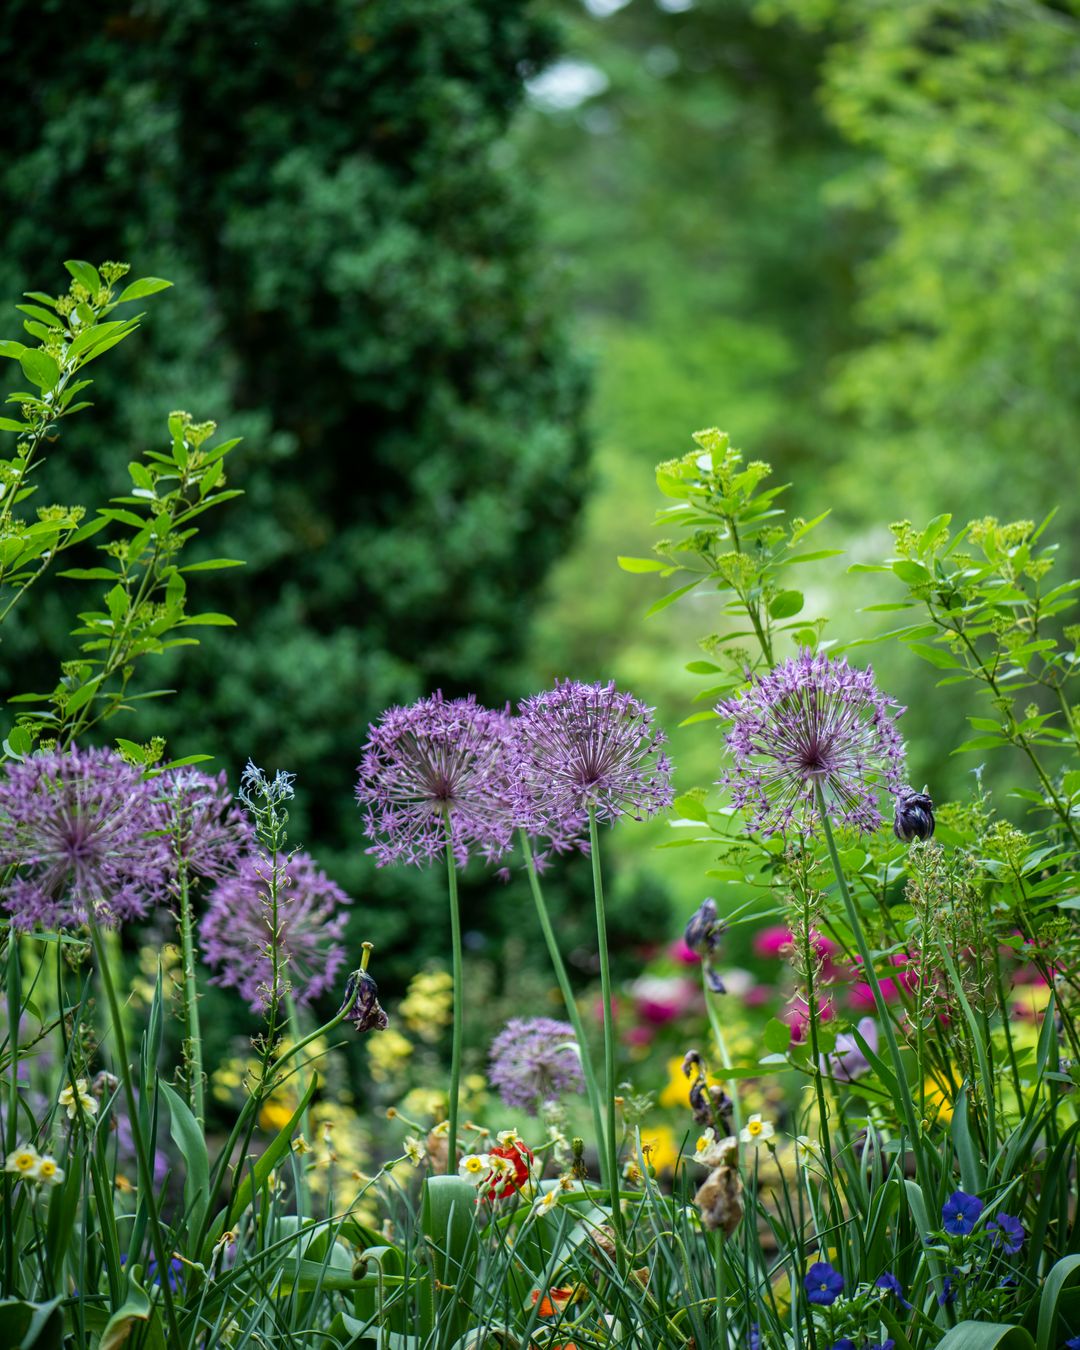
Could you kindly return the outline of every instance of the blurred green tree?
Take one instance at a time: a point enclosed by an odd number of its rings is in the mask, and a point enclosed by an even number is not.
[[[439,687],[498,701],[518,692],[515,671],[534,595],[566,541],[585,486],[584,376],[560,329],[558,289],[545,274],[530,184],[502,148],[526,81],[554,54],[554,29],[524,0],[250,0],[223,6],[204,0],[121,0],[105,8],[69,0],[11,0],[0,19],[9,111],[0,174],[0,211],[7,223],[0,296],[49,285],[59,257],[123,257],[175,281],[131,349],[100,376],[95,416],[64,442],[45,471],[50,495],[76,498],[88,478],[95,498],[121,486],[130,452],[158,433],[161,406],[213,407],[247,442],[236,455],[233,483],[248,495],[200,546],[249,561],[215,579],[213,606],[235,614],[240,628],[184,657],[179,695],[121,730],[124,735],[166,731],[173,754],[210,749],[234,772],[247,757],[300,775],[293,834],[362,895],[363,935],[377,942],[438,943],[441,923],[424,939],[416,913],[417,878],[371,876],[350,791],[367,723],[384,706]],[[30,663],[63,619],[46,605],[3,651],[3,663]],[[138,363],[137,396],[120,407],[110,391],[132,379],[123,358]]]

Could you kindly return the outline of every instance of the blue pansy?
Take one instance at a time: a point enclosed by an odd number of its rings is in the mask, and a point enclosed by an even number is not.
[[[898,1302],[903,1308],[910,1309],[911,1305],[904,1297],[902,1286],[896,1276],[890,1272],[884,1272],[875,1282],[876,1286],[889,1294],[895,1296]]]
[[[1022,1222],[1006,1213],[999,1213],[994,1220],[987,1223],[986,1231],[992,1235],[994,1245],[1009,1254],[1015,1254],[1021,1251],[1026,1235]]]
[[[972,1232],[984,1208],[983,1202],[977,1197],[957,1189],[947,1200],[942,1207],[942,1220],[945,1231],[954,1236],[966,1236]]]
[[[954,1302],[957,1296],[957,1290],[952,1276],[945,1276],[943,1280],[942,1290],[937,1297],[937,1301],[940,1306],[945,1306]]]
[[[1080,1350],[1080,1335],[1068,1339],[1065,1343],[1064,1350]]]
[[[833,1343],[831,1350],[856,1350],[855,1343],[849,1338],[845,1337]]]
[[[804,1285],[809,1302],[822,1306],[831,1306],[844,1288],[844,1278],[827,1263],[815,1262],[810,1267],[804,1279]]]
[[[751,1324],[749,1328],[748,1345],[748,1350],[761,1350],[761,1336],[759,1324],[755,1322]]]

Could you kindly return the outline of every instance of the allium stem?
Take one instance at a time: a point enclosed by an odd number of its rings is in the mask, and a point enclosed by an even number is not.
[[[888,1046],[893,1070],[896,1080],[898,1101],[914,1152],[918,1179],[922,1181],[922,1140],[915,1117],[905,1069],[896,1038],[888,1006],[883,996],[861,920],[849,890],[837,850],[828,813],[820,785],[815,785],[817,804],[827,848],[848,919]]]
[[[202,1126],[205,1119],[204,1077],[195,953],[194,929],[190,895],[190,888],[186,863],[179,860],[179,900],[183,971],[183,996],[185,1027],[184,1056],[189,1076],[189,1099],[197,1122]]]
[[[727,1323],[726,1296],[726,1276],[724,1251],[725,1235],[722,1228],[717,1228],[714,1233],[715,1291],[719,1334],[717,1342],[718,1350],[730,1350]]]
[[[592,1113],[601,1173],[601,1184],[615,1190],[618,1178],[609,1178],[600,1092],[582,1021],[550,919],[537,873],[527,832],[522,828],[520,838],[531,889],[543,935],[569,1018],[577,1039],[586,1087]]]
[[[178,1346],[183,1344],[168,1275],[170,1256],[164,1245],[153,1174],[142,1133],[120,1007],[102,933],[91,910],[87,916],[99,974],[105,994],[116,1042],[116,1054],[121,1079],[123,1083],[136,1155],[141,1197],[146,1203],[151,1240],[158,1271],[162,1273],[160,1283],[171,1344]]]
[[[456,1175],[458,1162],[457,1150],[458,1142],[457,1138],[463,1038],[463,965],[461,927],[456,865],[450,816],[447,810],[445,817],[447,875],[451,924],[452,970],[453,984],[453,1016],[448,1116],[449,1120],[448,1157],[448,1175]]]
[[[605,1093],[607,1117],[605,1137],[603,1141],[607,1164],[607,1179],[614,1230],[621,1250],[624,1238],[618,1167],[618,1152],[616,1142],[616,1083],[614,1018],[611,1003],[611,983],[599,841],[595,809],[591,804],[588,810],[591,858],[600,969],[605,1057]]]
[[[711,1031],[724,1069],[730,1070],[733,1066],[730,1054],[723,1031],[718,1011],[714,1002],[716,996],[709,986],[706,969],[703,963],[702,968],[702,986],[706,1009]],[[724,1084],[732,1106],[732,1118],[736,1137],[741,1133],[743,1122],[741,1105],[739,1097],[737,1080],[731,1079]]]

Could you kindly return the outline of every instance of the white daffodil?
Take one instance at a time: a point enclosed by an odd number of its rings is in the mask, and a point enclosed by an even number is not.
[[[520,1136],[516,1130],[508,1129],[499,1132],[497,1136],[497,1142],[500,1147],[507,1147],[515,1144],[520,1141]]]
[[[41,1159],[33,1145],[26,1144],[20,1146],[8,1154],[5,1161],[4,1171],[31,1180],[35,1179]]]
[[[560,1189],[556,1186],[537,1196],[533,1206],[533,1213],[537,1215],[547,1214],[558,1206],[560,1195]]]
[[[743,1143],[759,1147],[775,1136],[775,1129],[771,1122],[764,1119],[760,1113],[755,1113],[750,1116],[740,1134],[740,1138]]]
[[[69,1084],[62,1089],[58,1097],[58,1102],[60,1106],[65,1108],[69,1119],[74,1119],[80,1111],[94,1117],[98,1111],[99,1103],[88,1091],[88,1079],[79,1077],[74,1088]]]
[[[796,1154],[798,1161],[804,1165],[821,1160],[822,1152],[819,1142],[805,1135],[800,1135],[795,1139]]]
[[[59,1167],[55,1159],[47,1155],[39,1158],[36,1173],[34,1178],[39,1184],[53,1186],[58,1185],[64,1180],[65,1170]]]
[[[413,1136],[407,1136],[403,1145],[405,1156],[414,1168],[419,1167],[424,1157],[424,1147],[421,1141]]]
[[[480,1185],[490,1174],[492,1170],[492,1160],[488,1154],[467,1154],[461,1158],[458,1169],[459,1175],[475,1185]]]

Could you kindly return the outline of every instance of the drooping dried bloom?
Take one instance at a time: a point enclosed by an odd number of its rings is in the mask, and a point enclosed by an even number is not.
[[[714,993],[721,994],[726,993],[726,987],[722,978],[715,968],[713,963],[720,950],[722,937],[727,926],[719,917],[715,898],[707,897],[686,925],[684,940],[686,947],[703,959],[705,977],[709,987]]]
[[[152,785],[144,782],[139,771],[109,749],[75,749],[52,751],[7,765],[0,782],[0,868],[18,869],[0,892],[0,902],[18,929],[78,927],[92,917],[104,927],[142,916],[165,893],[168,850],[159,834],[161,823]]]
[[[735,1166],[725,1164],[713,1170],[695,1194],[694,1201],[700,1212],[703,1226],[709,1230],[720,1230],[729,1238],[738,1226],[744,1214],[743,1185],[740,1174]]]
[[[363,1033],[374,1030],[385,1030],[389,1024],[389,1018],[378,1002],[378,987],[373,977],[366,970],[358,969],[351,974],[347,983],[343,1006],[352,1003],[346,1019],[352,1022],[357,1031]]]
[[[623,814],[639,820],[669,807],[673,799],[670,762],[660,748],[667,737],[653,722],[653,710],[631,695],[617,690],[614,684],[587,684],[566,680],[553,689],[522,701],[516,727],[515,791],[518,820],[532,833],[562,840],[580,835],[591,808],[599,819],[613,822]]]
[[[573,1028],[569,1024],[545,1018],[510,1020],[490,1047],[490,1081],[507,1107],[523,1109],[535,1117],[542,1105],[567,1093],[581,1093],[585,1086],[579,1051]]]
[[[462,866],[474,852],[492,862],[510,848],[513,824],[509,787],[507,747],[511,734],[511,719],[506,713],[487,710],[472,697],[446,700],[439,692],[408,707],[390,708],[370,730],[358,771],[357,800],[365,809],[365,831],[374,844],[368,849],[381,867],[398,861],[422,866],[444,855],[448,818],[455,858]]]
[[[276,923],[268,877],[272,871],[268,862],[252,855],[242,859],[235,872],[221,880],[211,894],[200,927],[200,941],[207,962],[217,970],[211,981],[224,987],[235,987],[254,1011],[264,1010],[290,990],[298,1004],[310,1003],[333,985],[346,957],[341,941],[346,921],[347,895],[320,870],[310,856],[300,851],[280,863]],[[275,946],[279,953],[280,978],[275,988],[273,954]]]
[[[156,782],[175,863],[181,862],[189,876],[218,880],[236,867],[241,857],[250,851],[254,842],[253,830],[248,818],[229,792],[225,772],[213,777],[189,766],[164,773]]]
[[[805,651],[761,677],[735,698],[717,706],[717,712],[732,723],[726,742],[735,764],[720,782],[731,790],[733,805],[750,813],[750,826],[766,836],[791,830],[812,833],[819,821],[815,788],[820,788],[831,817],[866,834],[879,829],[878,785],[897,793],[901,787],[905,749],[895,721],[904,710],[877,689],[870,669],[858,670],[839,660]]]
[[[936,826],[932,798],[925,792],[916,792],[908,787],[903,787],[897,794],[894,811],[894,833],[900,841],[907,843],[915,839],[924,841],[932,837]]]

